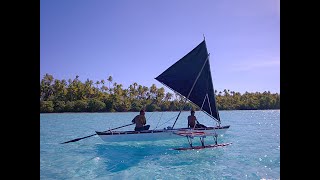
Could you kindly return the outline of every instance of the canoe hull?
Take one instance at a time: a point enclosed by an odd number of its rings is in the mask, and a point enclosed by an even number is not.
[[[103,141],[108,142],[113,142],[134,141],[150,141],[163,140],[181,138],[185,138],[185,137],[175,134],[174,132],[182,131],[195,132],[216,133],[220,135],[224,134],[230,126],[219,126],[221,127],[216,127],[200,128],[192,130],[189,128],[170,129],[158,130],[153,130],[139,131],[141,132],[135,131],[122,131],[104,132],[100,132],[96,131],[96,132]]]

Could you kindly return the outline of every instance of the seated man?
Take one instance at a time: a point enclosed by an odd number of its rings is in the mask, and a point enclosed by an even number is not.
[[[150,125],[145,125],[146,123],[145,113],[144,110],[141,110],[139,115],[136,116],[132,121],[132,122],[136,124],[135,131],[137,131],[148,130],[150,127]]]
[[[192,115],[188,116],[188,129],[189,127],[192,128],[206,128],[206,126],[202,124],[201,124],[198,122],[196,117],[194,116],[195,112],[196,111],[191,110],[191,114]]]

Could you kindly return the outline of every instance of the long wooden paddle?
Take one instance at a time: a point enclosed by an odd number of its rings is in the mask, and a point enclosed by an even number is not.
[[[67,143],[79,141],[79,140],[91,137],[95,135],[96,135],[98,134],[94,134],[80,138],[77,138],[72,140],[61,143],[59,144],[66,144]],[[135,124],[133,123],[131,124],[124,125],[116,128],[115,128],[105,131],[102,132],[106,132],[117,129],[128,126]]]

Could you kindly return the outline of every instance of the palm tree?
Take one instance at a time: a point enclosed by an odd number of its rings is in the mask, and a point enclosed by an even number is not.
[[[139,85],[135,82],[133,84],[133,96],[136,98],[138,95],[138,91],[136,87]]]
[[[163,87],[162,87],[158,89],[157,88],[156,97],[157,101],[158,99],[158,103],[163,99],[165,95],[165,91]]]
[[[134,89],[133,85],[130,85],[129,87],[129,91],[128,91],[130,99],[130,101],[133,97],[134,93]]]
[[[110,84],[111,84],[113,80],[112,76],[109,76],[107,80],[109,81],[109,90],[110,88]]]
[[[145,100],[146,94],[147,93],[148,93],[149,88],[145,86],[143,86],[142,96]]]
[[[100,81],[96,81],[96,83],[95,83],[97,86],[98,89],[98,85],[100,84]]]
[[[104,85],[105,83],[106,82],[102,79],[100,82],[102,85],[101,90],[103,93],[105,89],[106,89]]]
[[[150,87],[150,93],[153,97],[154,99],[156,97],[157,89],[157,88],[155,84],[151,84],[153,85]]]
[[[224,89],[223,91],[225,96],[228,96],[229,94],[227,89]]]
[[[41,81],[41,87],[40,85],[41,90],[43,93],[42,99],[45,100],[47,100],[53,93],[52,84],[54,79],[52,75],[49,75],[47,72],[44,77]]]
[[[136,89],[137,85],[137,83],[135,81],[133,84],[134,89]]]
[[[143,94],[143,89],[142,85],[139,85],[138,88],[137,92],[138,90],[138,98],[141,99]]]
[[[169,101],[172,97],[174,95],[169,92],[167,92],[165,96],[165,101]]]

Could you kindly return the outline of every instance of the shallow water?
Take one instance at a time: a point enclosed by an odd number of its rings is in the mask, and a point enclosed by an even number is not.
[[[234,144],[225,147],[199,150],[177,151],[171,149],[178,147],[189,147],[187,139],[180,139],[157,141],[152,142],[148,141],[134,142],[108,143],[103,141],[97,136],[66,144],[58,144],[69,140],[94,134],[94,131],[103,131],[130,123],[137,113],[72,113],[50,114],[40,114],[40,179],[263,179],[280,179],[280,110],[257,110],[255,111],[220,111],[222,125],[231,125],[229,129],[224,136],[218,139],[219,143],[230,142]],[[172,125],[179,112],[146,112],[147,124],[151,125],[150,129],[160,129]],[[199,122],[208,126],[212,126],[216,123],[202,112],[195,112]],[[186,127],[188,112],[183,112],[174,127]],[[206,144],[213,144],[213,138],[206,138]],[[120,129],[123,130],[132,130],[134,125]],[[200,142],[195,139],[194,144],[200,146]]]

